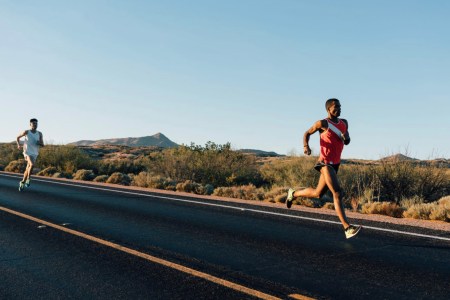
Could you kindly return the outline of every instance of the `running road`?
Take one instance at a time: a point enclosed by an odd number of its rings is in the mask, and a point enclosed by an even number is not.
[[[346,240],[336,217],[290,210],[196,198],[129,190],[124,188],[96,186],[75,182],[65,182],[35,177],[30,188],[21,193],[17,191],[19,176],[0,172],[0,296],[9,299],[111,298],[118,299],[366,299],[447,299],[450,292],[450,233],[403,227],[386,228],[387,224],[363,223],[364,230],[354,239]]]

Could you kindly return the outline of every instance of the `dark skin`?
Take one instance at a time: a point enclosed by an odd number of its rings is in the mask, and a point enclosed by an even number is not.
[[[320,173],[321,173],[318,184],[316,188],[306,188],[295,192],[294,197],[318,198],[322,197],[328,188],[333,195],[333,199],[336,212],[345,230],[350,225],[346,217],[343,202],[342,191],[335,170],[329,166],[325,166],[321,168]],[[311,128],[306,131],[303,138],[304,150],[304,155],[311,155],[311,150],[309,146],[309,140],[311,135],[319,131],[320,133],[328,129],[328,123],[324,120],[316,121]],[[348,126],[347,120],[343,119],[339,119],[341,112],[341,106],[339,101],[333,101],[332,105],[327,109],[328,117],[332,122],[337,123],[341,120]],[[345,145],[350,144],[350,137],[348,131],[342,136]]]

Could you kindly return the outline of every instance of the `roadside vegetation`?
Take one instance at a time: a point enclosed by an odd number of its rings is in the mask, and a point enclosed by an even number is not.
[[[192,193],[206,195],[212,195],[250,200],[284,203],[286,199],[286,192],[289,187],[299,188],[307,186],[316,186],[320,174],[313,169],[317,157],[282,157],[264,161],[255,156],[232,150],[229,144],[221,145],[210,142],[203,146],[192,144],[169,149],[151,148],[133,148],[121,146],[120,149],[88,149],[81,147],[58,145],[49,145],[41,149],[35,170],[37,175],[69,179],[109,183]],[[400,218],[415,218],[450,222],[450,170],[447,164],[421,162],[394,158],[369,163],[351,161],[342,165],[339,171],[339,175],[344,194],[344,203],[348,209],[367,214],[380,214]],[[26,165],[22,155],[14,144],[0,144],[0,170],[12,172],[23,172]],[[321,199],[296,199],[295,204],[324,209],[334,209],[331,195],[326,195]],[[93,150],[101,151],[93,156]]]

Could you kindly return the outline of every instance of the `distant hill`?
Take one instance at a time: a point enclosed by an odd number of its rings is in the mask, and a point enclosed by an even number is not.
[[[379,165],[383,163],[388,163],[407,162],[418,165],[427,166],[432,166],[439,167],[450,168],[450,159],[443,158],[439,158],[426,160],[422,160],[414,158],[409,157],[405,155],[399,153],[376,160],[354,159],[343,159],[342,162],[346,164],[371,165]]]
[[[419,161],[418,159],[412,158],[405,155],[398,153],[400,154],[397,154],[382,158],[381,161],[400,161]]]
[[[83,146],[89,146],[112,145],[120,145],[134,147],[151,146],[155,146],[163,148],[171,148],[179,146],[169,139],[162,133],[158,133],[152,136],[138,137],[119,138],[96,140],[83,140],[71,143],[68,145]]]
[[[280,155],[275,152],[270,152],[254,149],[239,149],[241,150],[236,150],[245,154],[252,154],[259,157],[277,157],[282,156],[284,155]]]

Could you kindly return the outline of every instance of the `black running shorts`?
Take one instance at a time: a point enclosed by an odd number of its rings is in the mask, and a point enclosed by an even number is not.
[[[315,169],[320,172],[321,168],[325,166],[329,166],[333,168],[337,174],[340,164],[327,164],[322,161],[318,161],[315,165],[314,168]]]

